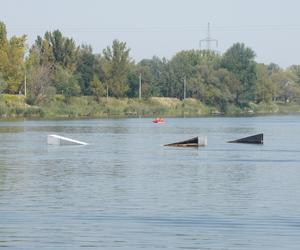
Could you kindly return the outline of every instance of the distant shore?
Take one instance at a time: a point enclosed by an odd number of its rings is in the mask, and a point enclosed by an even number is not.
[[[175,98],[155,97],[140,100],[127,98],[120,99],[103,97],[96,101],[94,97],[89,96],[73,97],[65,103],[63,96],[57,95],[52,99],[40,105],[28,105],[25,101],[25,97],[21,95],[1,95],[0,100],[0,119],[3,120],[13,118],[31,118],[54,119],[95,118],[137,117],[190,117],[213,116],[229,116],[250,115],[273,114],[293,114],[300,113],[300,105],[292,103],[269,103],[251,104],[244,108],[238,107],[232,104],[228,106],[226,112],[221,112],[216,106],[207,106],[198,100],[189,98],[184,100],[180,100]]]

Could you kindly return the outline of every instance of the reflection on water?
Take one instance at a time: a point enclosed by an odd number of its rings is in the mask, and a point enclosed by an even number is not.
[[[78,249],[83,247],[101,249],[139,249],[143,248],[196,249],[298,249],[300,242],[300,174],[299,170],[300,162],[300,117],[292,116],[276,117],[236,118],[203,118],[167,119],[167,123],[161,125],[153,124],[150,119],[91,120],[75,121],[36,121],[0,122],[0,247],[6,247],[10,249]],[[208,147],[198,149],[166,148],[164,144],[189,138],[197,135],[208,136]],[[89,146],[48,146],[46,142],[47,134],[55,133],[79,140],[88,142]],[[261,132],[265,134],[265,145],[256,145],[227,144],[226,141]]]

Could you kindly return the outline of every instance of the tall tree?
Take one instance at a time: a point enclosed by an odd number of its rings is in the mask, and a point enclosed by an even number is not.
[[[139,80],[138,78],[139,74],[142,74],[142,96],[146,97],[153,96],[162,96],[161,76],[163,63],[161,59],[155,56],[151,59],[144,59],[140,62],[131,70],[130,79],[130,92],[133,95],[137,96],[138,94],[138,88],[139,88],[138,84]]]
[[[77,74],[79,78],[79,82],[81,90],[81,92],[85,95],[90,95],[92,92],[91,88],[91,84],[94,78],[95,70],[96,59],[95,56],[92,51],[92,46],[82,45],[79,52],[79,55],[76,67],[76,74]]]
[[[26,47],[25,41],[26,43],[26,35],[24,35],[20,37],[13,36],[9,41],[8,50],[8,63],[7,72],[8,92],[11,93],[18,93],[24,81],[25,67],[25,61],[24,59]]]
[[[162,58],[162,61],[160,73],[160,80],[159,80],[161,88],[161,95],[165,97],[175,97],[174,92],[173,84],[175,77],[173,69],[171,66],[170,62],[165,58]]]
[[[61,66],[57,66],[55,69],[53,81],[54,85],[56,88],[58,93],[60,93],[64,95],[66,103],[67,102],[69,102],[71,96],[76,96],[80,94],[80,87],[78,81],[77,76],[73,74],[74,73],[66,69]]]
[[[256,92],[256,101],[259,102],[264,101],[262,102],[270,103],[273,99],[275,95],[275,85],[271,78],[269,73],[268,72],[268,68],[266,65],[262,64],[257,64],[256,68],[257,70]]]
[[[288,70],[284,71],[285,70],[281,70],[277,72],[272,74],[271,77],[272,80],[275,85],[276,89],[276,95],[274,99],[277,101],[284,101],[285,103],[299,99],[299,86],[296,82],[296,77],[293,73]]]
[[[8,65],[8,56],[7,52],[8,46],[7,34],[6,25],[2,22],[0,22],[0,73],[2,74],[3,80],[4,82],[4,73]]]
[[[26,47],[26,36],[24,35],[19,37],[13,36],[8,41],[7,36],[6,25],[2,22],[0,22],[0,72],[4,81],[6,82],[7,86],[5,92],[13,94],[18,93],[23,83],[24,75],[25,71],[24,70],[24,59]]]
[[[248,101],[254,100],[255,95],[256,79],[256,65],[254,60],[255,56],[254,51],[250,48],[246,47],[243,43],[236,43],[230,48],[225,52],[221,61],[221,66],[225,68],[229,71],[233,73],[240,83],[240,87],[236,91],[236,104],[240,104],[241,101],[246,102],[250,102]]]
[[[4,79],[1,72],[0,73],[0,94],[3,94],[1,93],[7,89],[7,84]]]
[[[38,36],[33,46],[31,47],[29,57],[27,61],[28,72],[33,76],[29,76],[29,85],[36,92],[41,92],[40,95],[51,87],[55,87],[58,93],[63,93],[67,102],[70,96],[79,94],[79,89],[78,80],[75,71],[78,59],[78,51],[79,49],[72,38],[64,37],[62,33],[58,30],[51,32],[46,32],[43,38]],[[41,76],[41,72],[45,72],[47,73],[40,83],[36,80]],[[44,88],[47,84],[48,88]],[[38,86],[33,86],[35,84]]]
[[[27,87],[28,91],[29,98],[28,99],[31,105],[32,104],[39,104],[45,98],[48,91],[51,87],[51,81],[50,70],[51,69],[46,66],[42,66],[38,65],[39,66],[31,67],[27,73],[28,85]]]
[[[125,96],[128,89],[127,76],[129,71],[129,67],[131,62],[129,55],[130,48],[128,49],[125,42],[121,42],[117,40],[114,40],[112,46],[105,49],[103,51],[102,69],[104,73],[105,79],[105,83],[108,87],[109,93],[116,97],[121,97]]]
[[[179,52],[171,59],[170,64],[171,69],[172,67],[172,72],[174,73],[174,77],[170,91],[172,97],[183,98],[183,82],[184,78],[192,78],[195,73],[195,68],[199,65],[201,64],[202,58],[202,57],[199,51],[196,51],[193,50],[189,51],[183,51]]]
[[[72,72],[75,70],[76,63],[77,61],[79,48],[76,45],[73,39],[71,38],[64,37],[59,30],[56,30],[52,32],[47,31],[42,39],[39,35],[35,42],[30,51],[32,53],[36,54],[38,61],[40,65],[47,65],[51,66],[55,65],[59,65]]]
[[[281,70],[279,66],[280,65],[278,65],[274,63],[270,63],[267,67],[269,73],[271,76],[271,74],[279,72]]]
[[[287,70],[293,74],[294,74],[296,79],[295,78],[296,83],[300,85],[300,65],[293,65],[289,67],[288,68]]]
[[[96,96],[96,100],[99,102],[100,101],[100,97],[105,95],[105,86],[103,84],[95,74],[91,83],[91,90],[94,96]]]
[[[55,60],[53,53],[53,51],[51,45],[48,40],[41,38],[43,37],[38,36],[35,42],[31,48],[30,51],[29,58],[31,62],[31,64],[35,65],[46,66],[50,68],[52,68],[54,66]]]
[[[4,48],[2,47],[6,46],[7,42],[7,32],[5,23],[4,23],[0,21],[0,48]]]

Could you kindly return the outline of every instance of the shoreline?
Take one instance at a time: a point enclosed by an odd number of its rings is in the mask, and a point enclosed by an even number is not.
[[[190,98],[184,100],[180,100],[175,98],[157,97],[153,97],[146,99],[123,98],[119,99],[113,98],[103,98],[97,102],[92,96],[72,97],[67,104],[59,95],[46,103],[42,103],[39,105],[28,105],[25,101],[25,97],[21,95],[2,95],[0,98],[0,121],[17,120],[62,120],[85,119],[109,119],[132,118],[149,118],[164,117],[169,118],[174,117],[178,118],[209,117],[249,117],[258,116],[281,115],[296,115],[300,114],[300,104],[294,103],[258,103],[260,104],[251,103],[246,107],[242,108],[231,104],[227,106],[225,112],[216,106],[209,106],[204,104],[198,100]]]
[[[44,116],[18,116],[0,117],[0,122],[6,122],[27,121],[52,121],[75,120],[103,120],[134,119],[138,118],[143,119],[154,119],[156,116],[138,116],[116,115],[109,116],[55,116],[48,116],[50,117]],[[248,114],[250,113],[236,114],[226,114],[214,115],[216,114],[208,115],[204,115],[192,116],[194,115],[186,116],[179,116],[159,115],[167,119],[170,118],[184,118],[188,119],[193,118],[245,118],[258,117],[281,116],[300,116],[300,112],[294,112],[290,113],[282,112],[276,113],[256,113]]]

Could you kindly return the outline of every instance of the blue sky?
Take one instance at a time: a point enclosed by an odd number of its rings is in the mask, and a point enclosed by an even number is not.
[[[78,44],[84,43],[92,45],[94,52],[99,53],[115,39],[124,40],[131,49],[131,57],[137,61],[155,56],[170,58],[179,50],[199,49],[199,40],[205,38],[207,23],[211,23],[211,35],[219,41],[218,51],[223,52],[236,42],[243,42],[257,53],[257,61],[265,63],[274,62],[283,67],[294,64],[300,64],[300,17],[299,13],[300,7],[300,1],[294,0],[205,0],[112,0],[108,1],[100,0],[53,0],[49,1],[35,0],[0,0],[0,19],[6,23],[10,35],[28,34],[28,45],[33,43],[37,35],[43,35],[45,31],[59,29],[67,36],[73,37]]]

